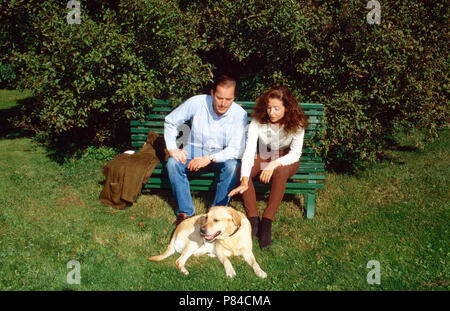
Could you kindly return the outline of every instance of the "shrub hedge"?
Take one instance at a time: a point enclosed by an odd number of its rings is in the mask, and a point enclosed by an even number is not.
[[[141,117],[154,98],[170,98],[178,102],[191,95],[206,91],[213,75],[227,72],[240,80],[239,99],[252,100],[273,84],[284,84],[292,89],[300,101],[324,103],[326,111],[326,129],[322,132],[323,144],[317,147],[332,168],[350,171],[382,156],[381,151],[392,143],[392,135],[397,131],[426,130],[429,138],[435,137],[438,129],[448,122],[448,7],[445,1],[381,1],[381,24],[368,24],[366,17],[370,10],[366,8],[366,1],[214,0],[81,1],[81,24],[67,24],[66,16],[70,10],[63,1],[0,1],[2,23],[1,64],[14,64],[19,87],[33,90],[36,100],[25,116],[46,139],[53,142],[82,141],[86,144],[120,144],[128,138],[128,119]]]

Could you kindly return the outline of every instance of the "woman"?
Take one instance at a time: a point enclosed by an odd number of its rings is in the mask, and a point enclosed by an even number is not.
[[[240,185],[229,193],[230,197],[238,193],[242,194],[247,216],[252,226],[252,238],[259,234],[260,248],[267,248],[271,242],[271,228],[275,215],[284,195],[287,180],[298,171],[305,129],[308,124],[307,117],[288,88],[282,86],[272,87],[272,88],[261,95],[256,101],[253,113],[253,118],[248,129],[246,148],[242,158]],[[268,204],[260,220],[257,207],[255,190],[252,179],[260,173],[260,182],[267,184],[272,180]]]

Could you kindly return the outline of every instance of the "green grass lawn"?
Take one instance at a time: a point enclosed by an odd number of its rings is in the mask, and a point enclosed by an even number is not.
[[[31,92],[30,91],[26,91],[22,92],[17,90],[12,90],[0,89],[0,108],[1,110],[5,110],[13,108],[17,106],[17,102],[30,96]]]
[[[238,276],[232,279],[226,277],[223,267],[217,258],[203,257],[191,257],[186,266],[190,274],[184,277],[175,266],[176,254],[161,262],[148,262],[148,257],[162,252],[168,244],[175,219],[169,200],[172,194],[168,191],[140,196],[134,206],[122,211],[100,205],[98,198],[105,181],[100,169],[108,160],[98,160],[88,156],[58,164],[47,157],[47,150],[30,138],[0,138],[0,290],[216,290],[295,290],[448,290],[450,283],[449,258],[450,254],[448,225],[450,217],[449,168],[450,130],[442,130],[439,139],[423,148],[401,148],[387,151],[391,158],[353,176],[328,173],[325,188],[318,193],[315,218],[310,221],[303,216],[303,196],[286,196],[273,225],[273,242],[269,250],[261,250],[254,240],[254,253],[261,267],[268,275],[267,279],[259,279],[241,257],[230,258]],[[381,269],[381,285],[369,285],[365,279],[369,270],[366,266],[370,260],[379,260]],[[71,269],[66,268],[71,259],[81,263],[81,285],[68,284],[66,278]],[[212,200],[212,193],[195,193],[194,200],[198,213],[203,213]],[[0,95],[0,109],[10,109],[21,94],[2,91]],[[410,137],[399,137],[400,144],[407,146],[415,144]],[[239,198],[231,202],[238,210],[245,211]],[[262,196],[258,203],[262,212],[266,201]]]

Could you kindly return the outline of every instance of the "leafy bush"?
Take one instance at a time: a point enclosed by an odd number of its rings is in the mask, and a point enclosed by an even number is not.
[[[114,149],[108,147],[102,146],[98,148],[92,147],[94,146],[89,146],[83,153],[80,157],[83,162],[98,161],[98,160],[109,161],[113,160],[117,153]]]
[[[3,37],[9,45],[2,43],[1,48],[21,71],[18,75],[22,86],[34,90],[37,102],[26,116],[30,121],[39,120],[39,128],[47,140],[58,143],[70,141],[101,144],[115,144],[128,142],[128,119],[141,117],[154,98],[170,98],[178,101],[203,90],[215,73],[228,72],[240,80],[240,99],[253,100],[272,84],[283,84],[291,88],[301,102],[319,102],[325,104],[326,128],[322,133],[323,144],[317,150],[326,156],[330,168],[349,171],[382,157],[382,150],[390,145],[395,132],[423,129],[431,139],[448,120],[448,59],[446,29],[448,9],[444,0],[419,2],[395,0],[381,2],[381,24],[367,24],[366,1],[217,0],[119,1],[82,1],[81,25],[68,25],[65,18],[68,11],[60,1],[1,1],[2,23]]]
[[[14,67],[10,64],[8,63],[1,63],[0,61],[0,87],[4,87],[8,85],[10,85],[15,81],[17,77],[15,73]]]
[[[382,150],[392,143],[392,134],[398,129],[408,131],[414,128],[426,129],[429,138],[437,136],[436,129],[444,125],[448,119],[448,57],[445,34],[445,27],[448,11],[445,1],[424,2],[397,1],[381,2],[382,20],[380,25],[367,24],[366,16],[369,12],[364,1],[298,1],[280,0],[267,2],[257,1],[211,1],[184,1],[186,9],[202,16],[204,34],[212,46],[207,59],[217,67],[224,63],[232,68],[242,80],[241,98],[254,99],[271,84],[283,84],[291,87],[302,102],[319,102],[325,104],[326,124],[321,151],[332,168],[347,171],[360,167],[367,161],[373,161],[382,156]]]
[[[176,6],[167,2],[149,1],[145,4],[123,1],[115,9],[94,4],[102,1],[90,1],[82,12],[80,24],[68,24],[65,17],[68,11],[59,1],[31,1],[20,8],[26,12],[39,3],[40,9],[29,16],[35,21],[28,26],[36,38],[26,51],[16,51],[12,59],[22,68],[20,86],[34,90],[34,94],[37,99],[32,108],[25,116],[29,121],[38,120],[41,137],[62,149],[64,145],[76,141],[82,146],[92,143],[99,144],[115,144],[128,141],[129,137],[128,126],[129,119],[142,117],[146,108],[150,106],[155,95],[162,96],[179,96],[183,93],[191,92],[209,80],[209,74],[206,68],[195,54],[196,41],[188,40],[188,31],[181,25]],[[186,40],[180,41],[181,30],[186,33]]]

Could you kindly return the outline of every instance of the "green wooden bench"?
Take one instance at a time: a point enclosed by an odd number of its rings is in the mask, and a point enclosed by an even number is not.
[[[325,181],[325,175],[319,173],[324,173],[325,169],[322,158],[314,155],[314,151],[310,144],[312,140],[317,140],[317,130],[321,128],[323,117],[323,104],[305,103],[300,103],[301,107],[308,116],[310,125],[306,129],[303,149],[298,172],[288,180],[285,193],[292,194],[301,194],[305,195],[306,214],[309,219],[314,218],[315,206],[316,190],[324,187],[324,184],[319,181]],[[157,100],[144,120],[131,120],[130,125],[132,146],[136,151],[140,149],[145,142],[147,133],[151,130],[163,136],[164,122],[164,117],[174,109],[170,101],[161,100]],[[171,189],[170,183],[167,174],[165,163],[160,163],[156,167],[147,183],[142,189],[143,192],[148,192],[152,189]],[[209,191],[215,191],[218,175],[212,172],[210,173],[202,172],[204,173],[195,173],[190,181],[190,186],[191,190]],[[246,101],[237,101],[236,103],[240,105],[248,112],[248,121],[250,124],[254,102]],[[257,192],[266,192],[270,191],[270,186],[261,183],[255,180],[255,188]]]

